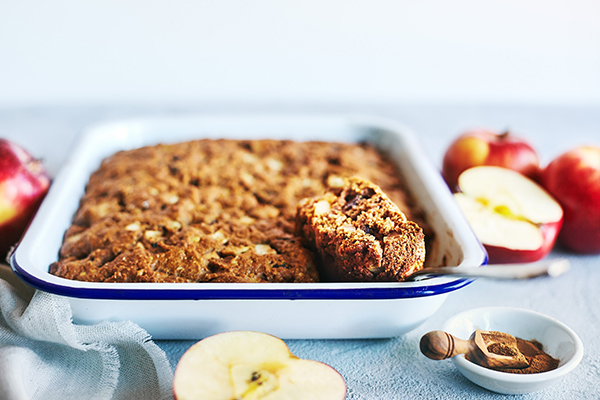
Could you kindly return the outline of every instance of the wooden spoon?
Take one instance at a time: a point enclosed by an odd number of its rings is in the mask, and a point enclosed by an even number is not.
[[[481,366],[494,369],[497,368],[524,368],[530,365],[526,358],[517,348],[517,341],[515,337],[509,334],[501,332],[476,330],[467,341],[457,338],[446,332],[437,330],[429,332],[422,337],[420,341],[420,349],[422,353],[430,359],[439,360],[450,358],[463,353],[467,359]]]

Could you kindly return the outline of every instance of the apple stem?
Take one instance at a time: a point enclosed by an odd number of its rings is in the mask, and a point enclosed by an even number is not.
[[[498,135],[499,139],[505,139],[509,136],[510,132],[509,128],[508,130],[507,128],[506,130]]]

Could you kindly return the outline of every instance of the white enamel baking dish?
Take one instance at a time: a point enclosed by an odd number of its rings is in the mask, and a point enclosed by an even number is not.
[[[81,324],[91,324],[106,320],[115,321],[131,320],[147,330],[156,339],[197,339],[219,332],[238,329],[262,331],[284,338],[369,338],[398,336],[418,326],[436,311],[450,293],[469,284],[469,279],[442,277],[415,282],[393,283],[99,283],[73,281],[48,274],[49,265],[56,260],[63,236],[77,208],[90,174],[97,168],[103,158],[117,151],[147,145],[208,138],[320,140],[353,142],[367,140],[392,156],[412,192],[424,210],[437,238],[428,260],[430,265],[457,265],[477,267],[486,263],[487,256],[458,209],[440,175],[420,148],[415,137],[406,127],[386,119],[357,116],[253,115],[203,115],[119,121],[94,127],[84,132],[60,171],[29,229],[11,258],[11,267],[22,280],[40,290],[66,297],[72,307],[74,322]]]

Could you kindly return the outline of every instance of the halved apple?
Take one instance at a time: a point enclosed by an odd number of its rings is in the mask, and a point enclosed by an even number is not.
[[[467,169],[459,176],[458,185],[460,192],[454,195],[457,202],[478,238],[487,250],[490,263],[502,263],[533,262],[545,257],[553,247],[563,221],[563,212],[561,206],[539,185],[520,173],[506,168],[487,166],[481,166]]]
[[[173,392],[176,400],[225,400],[238,399],[242,400],[267,399],[271,400],[288,399],[343,400],[346,395],[346,385],[342,376],[330,366],[317,361],[301,359],[292,354],[285,343],[277,337],[264,333],[249,331],[233,331],[213,335],[198,342],[187,350],[178,363],[173,380]]]

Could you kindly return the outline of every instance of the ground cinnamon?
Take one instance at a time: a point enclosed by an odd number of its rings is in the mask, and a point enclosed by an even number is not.
[[[498,342],[492,344],[487,347],[487,350],[492,353],[499,355],[508,356],[514,356],[518,354],[518,350],[515,348],[511,346],[506,345],[505,343]]]
[[[525,356],[529,363],[529,366],[521,369],[517,368],[501,368],[496,370],[509,373],[522,374],[528,374],[539,373],[548,371],[558,368],[559,360],[552,357],[542,350],[543,346],[538,340],[526,340],[516,337],[518,350]],[[502,353],[497,353],[488,347],[488,351],[498,354]],[[504,350],[499,348],[499,352]]]

